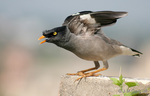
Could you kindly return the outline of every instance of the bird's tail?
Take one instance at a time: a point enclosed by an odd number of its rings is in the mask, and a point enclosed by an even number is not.
[[[141,57],[139,56],[143,54],[143,53],[131,48],[130,49],[135,53],[131,56],[136,56]]]
[[[127,46],[120,46],[120,48],[122,51],[122,55],[129,55],[134,56],[138,56],[138,57],[144,53],[142,53],[134,49],[126,47]]]

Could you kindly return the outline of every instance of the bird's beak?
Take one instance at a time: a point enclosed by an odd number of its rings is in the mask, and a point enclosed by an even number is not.
[[[46,37],[42,35],[40,38],[37,39],[40,40]],[[46,42],[46,40],[45,40],[41,42],[39,43],[41,44]]]

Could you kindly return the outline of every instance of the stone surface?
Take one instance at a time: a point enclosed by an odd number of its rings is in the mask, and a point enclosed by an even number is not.
[[[83,78],[82,80],[78,81],[75,82],[75,80],[80,76],[72,76],[64,75],[66,76],[62,76],[61,79],[60,87],[59,92],[59,96],[111,96],[115,94],[121,94],[121,90],[120,92],[119,87],[113,84],[112,80],[108,79],[111,77],[98,76],[100,77],[91,77]],[[131,82],[129,81],[133,82],[131,81],[138,82],[139,84],[139,86],[134,87],[130,90],[146,90],[147,94],[148,93],[147,88],[150,88],[150,79],[144,79],[128,78],[124,78],[126,82]],[[144,95],[145,96],[150,96],[150,95]],[[119,77],[114,77],[117,78]],[[123,86],[126,87],[128,86]],[[143,95],[139,95],[142,96],[143,96]]]

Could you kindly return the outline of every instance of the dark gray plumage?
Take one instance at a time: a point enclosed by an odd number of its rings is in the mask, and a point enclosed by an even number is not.
[[[84,77],[93,76],[98,76],[95,73],[108,69],[108,64],[107,60],[113,57],[120,55],[125,55],[140,56],[141,52],[138,51],[128,47],[124,45],[118,41],[115,40],[107,37],[108,36],[105,36],[101,29],[102,27],[110,25],[116,23],[118,19],[127,15],[127,12],[123,12],[105,11],[100,11],[96,12],[88,11],[84,11],[68,16],[65,20],[62,26],[49,30],[43,32],[43,36],[38,39],[46,38],[48,38],[41,43],[47,42],[56,44],[56,45],[72,52],[78,56],[79,57],[86,60],[93,61],[94,61],[95,66],[96,67],[85,70],[80,71],[77,73],[68,75],[80,75],[82,76],[76,80],[78,80]],[[99,68],[99,64],[98,61],[102,61],[104,65],[104,68],[100,69],[97,68]],[[88,71],[93,70],[95,69],[99,69],[97,70],[92,72],[86,73]]]

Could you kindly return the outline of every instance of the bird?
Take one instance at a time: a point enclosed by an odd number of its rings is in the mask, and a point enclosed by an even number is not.
[[[95,67],[84,70],[79,71],[76,73],[69,73],[66,75],[76,75],[80,76],[80,77],[76,79],[76,81],[90,76],[99,76],[98,72],[100,72],[108,69],[109,65],[108,64],[108,60],[112,58],[120,55],[139,56],[142,54],[142,53],[121,43],[118,41],[110,38],[105,35],[102,30],[102,27],[108,26],[116,23],[119,18],[125,17],[128,13],[129,12],[121,11],[82,11],[68,16],[64,21],[64,22],[61,26],[48,30],[43,31],[42,36],[37,40],[40,40],[46,38],[40,44],[47,42],[48,43],[53,43],[57,45],[57,46],[65,49],[73,53],[79,57],[79,58],[90,61],[94,61]],[[103,65],[103,68],[99,69],[100,66],[99,61],[102,61]]]

